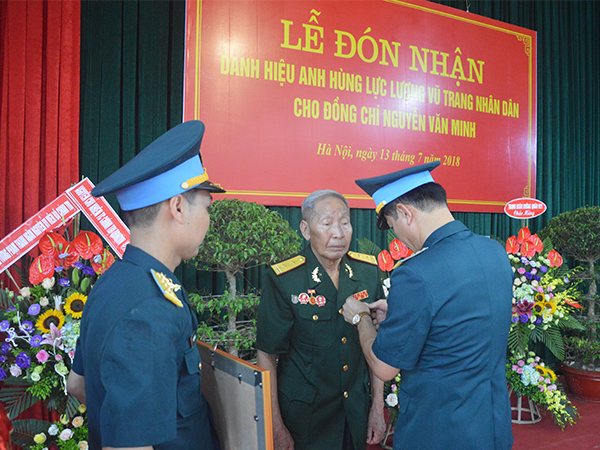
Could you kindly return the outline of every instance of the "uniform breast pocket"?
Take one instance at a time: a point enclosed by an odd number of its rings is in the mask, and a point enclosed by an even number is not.
[[[332,342],[332,314],[330,309],[306,307],[306,305],[303,305],[298,308],[298,319],[296,325],[297,330],[296,333],[298,341],[303,344],[315,348],[320,348],[324,349],[330,347]]]
[[[204,400],[201,394],[201,384],[200,357],[196,346],[185,351],[183,365],[177,388],[178,406],[178,412],[185,418],[197,412],[203,405]]]

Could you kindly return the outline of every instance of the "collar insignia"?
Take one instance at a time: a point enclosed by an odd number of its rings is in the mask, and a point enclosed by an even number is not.
[[[321,281],[321,278],[319,278],[319,268],[317,267],[315,267],[311,274],[312,280],[318,283],[322,282]]]
[[[179,307],[183,307],[182,303],[175,294],[180,288],[181,286],[176,284],[172,282],[172,280],[162,273],[158,272],[151,268],[151,273],[154,279],[162,292],[166,298],[174,304]]]
[[[351,278],[353,277],[353,271],[351,267],[346,263],[345,266],[346,270],[350,279]]]

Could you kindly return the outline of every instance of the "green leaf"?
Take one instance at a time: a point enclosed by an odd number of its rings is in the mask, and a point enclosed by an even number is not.
[[[381,251],[381,250],[378,246],[368,239],[367,238],[357,239],[357,243],[359,247],[360,252],[363,253],[371,255],[377,257]]]
[[[0,392],[0,400],[5,406],[8,417],[12,420],[28,408],[39,401],[39,399],[26,390],[29,384],[25,385],[13,386],[5,384],[5,385]]]
[[[48,428],[53,424],[51,422],[34,419],[26,419],[22,420],[12,420],[13,427],[13,431],[11,435],[12,443],[23,448],[28,448],[36,444],[33,439],[36,434],[42,433],[47,433]]]

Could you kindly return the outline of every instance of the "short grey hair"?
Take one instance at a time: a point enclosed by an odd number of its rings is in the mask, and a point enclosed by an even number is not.
[[[312,221],[315,217],[315,208],[316,204],[322,200],[329,198],[335,198],[341,200],[345,205],[349,214],[350,208],[347,199],[343,195],[336,191],[332,190],[319,190],[313,192],[306,197],[302,203],[301,209],[302,217],[307,223]]]

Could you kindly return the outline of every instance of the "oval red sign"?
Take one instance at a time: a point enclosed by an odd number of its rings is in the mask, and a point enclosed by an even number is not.
[[[510,217],[518,219],[526,219],[539,216],[547,210],[546,204],[539,200],[531,198],[519,198],[509,201],[504,208],[504,212]]]

